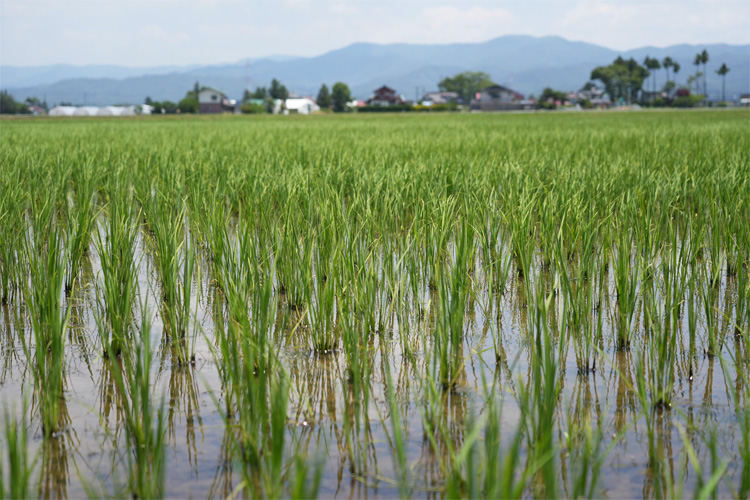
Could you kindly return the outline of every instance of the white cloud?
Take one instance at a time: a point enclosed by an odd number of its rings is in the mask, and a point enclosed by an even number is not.
[[[589,23],[606,24],[610,26],[615,26],[633,22],[638,17],[639,7],[632,4],[618,4],[611,2],[580,2],[565,13],[561,21],[563,25],[574,25],[584,23]],[[639,10],[643,11],[643,5],[641,5]]]
[[[497,36],[499,30],[507,29],[515,17],[509,10],[501,8],[488,8],[477,6],[464,10],[451,6],[441,6],[437,7],[424,9],[422,19],[422,31],[444,42],[471,42],[482,41],[492,36]]]

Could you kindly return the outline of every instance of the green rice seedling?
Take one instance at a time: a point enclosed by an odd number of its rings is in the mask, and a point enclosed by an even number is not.
[[[694,498],[708,499],[709,498],[717,498],[717,489],[721,480],[726,473],[731,461],[730,459],[726,458],[719,463],[716,455],[717,445],[717,438],[715,430],[708,432],[708,437],[703,438],[712,454],[712,463],[708,478],[705,477],[704,472],[695,450],[686,430],[682,425],[678,424],[678,428],[688,460],[695,474],[696,482]]]
[[[132,343],[133,350],[126,352],[122,359],[109,358],[108,362],[114,378],[116,388],[120,395],[121,406],[124,418],[127,443],[128,481],[128,490],[134,498],[159,498],[163,496],[166,473],[166,423],[163,398],[158,408],[151,402],[151,367],[152,363],[151,338],[151,328],[147,304],[142,307],[142,315],[140,327],[140,339]]]
[[[565,336],[561,335],[556,341],[548,323],[550,310],[553,298],[552,294],[546,295],[539,281],[535,287],[533,306],[533,316],[531,320],[533,341],[530,347],[530,377],[528,381],[518,380],[518,401],[532,462],[538,464],[539,469],[534,488],[535,494],[550,497],[557,495],[557,474],[554,457],[557,450],[553,435],[555,415],[561,389],[561,381],[560,372],[565,350]],[[567,328],[565,324],[567,314],[564,310],[561,315],[563,331]]]
[[[482,482],[475,469],[479,438],[484,427],[484,419],[470,416],[462,423],[455,423],[452,428],[449,418],[447,405],[451,405],[450,400],[455,394],[444,391],[439,383],[430,376],[423,381],[423,388],[426,398],[426,408],[422,408],[422,420],[424,435],[433,452],[445,484],[445,493],[448,498],[477,497]],[[456,428],[460,424],[462,429],[456,437]]]
[[[562,290],[569,311],[568,326],[573,338],[578,372],[581,376],[596,372],[595,344],[597,333],[597,328],[593,321],[592,312],[595,305],[595,297],[596,283],[588,278],[594,276],[595,255],[594,250],[595,232],[589,227],[582,234],[582,249],[578,254],[578,260],[575,275],[571,276],[567,262],[567,257],[560,244],[556,246],[555,259]]]
[[[162,313],[168,337],[172,340],[176,349],[178,364],[194,363],[191,347],[190,323],[192,282],[195,268],[195,251],[185,230],[186,207],[184,203],[160,192],[156,192],[155,197],[146,199],[143,203],[146,208],[146,217],[153,232],[151,239],[156,256],[157,265],[161,279]]]
[[[646,423],[647,446],[649,459],[648,464],[651,474],[651,479],[654,485],[654,489],[658,495],[662,495],[669,483],[668,477],[663,458],[663,449],[659,445],[657,438],[657,432],[655,428],[658,409],[654,409],[653,400],[649,396],[648,383],[648,379],[645,356],[641,353],[637,359],[636,364],[635,385],[634,390],[642,408],[643,412],[643,416]]]
[[[294,474],[290,482],[289,494],[292,500],[305,500],[319,497],[318,496],[323,474],[323,468],[319,462],[312,470],[312,474],[310,474],[310,467],[303,457],[296,455],[293,461]]]
[[[493,394],[488,400],[486,408],[487,414],[487,423],[484,436],[484,463],[486,464],[483,485],[483,497],[488,498],[509,498],[517,499],[521,498],[530,478],[535,474],[538,468],[532,461],[528,462],[525,467],[521,465],[522,461],[523,427],[526,423],[521,421],[513,433],[509,447],[504,451],[502,447],[501,412]]]
[[[27,195],[19,178],[19,172],[8,168],[0,179],[0,241],[4,242],[0,246],[0,305],[6,305],[10,303],[13,296],[19,289],[20,275],[22,266],[19,261],[19,251],[23,248],[21,243],[24,232],[24,213],[27,203]]]
[[[339,342],[338,328],[335,311],[337,299],[333,283],[323,282],[323,277],[320,273],[324,270],[320,268],[318,278],[307,289],[307,296],[305,300],[307,307],[307,316],[309,320],[310,344],[313,351],[324,355],[338,348]]]
[[[620,349],[630,348],[633,317],[637,301],[638,271],[631,263],[631,233],[623,228],[619,228],[616,238],[616,255],[614,259],[615,284],[617,295],[617,316],[616,347]]]
[[[63,237],[62,228],[55,225],[49,205],[45,204],[34,216],[33,234],[27,233],[23,243],[25,256],[28,263],[28,281],[23,279],[23,295],[33,331],[34,349],[23,336],[21,337],[27,357],[32,363],[35,393],[39,399],[44,435],[49,438],[59,427],[61,402],[64,397],[63,393],[65,362],[65,342],[70,315],[71,303],[63,304],[62,297],[64,285],[65,271],[69,248]],[[46,238],[42,238],[40,232],[44,233]]]
[[[284,295],[290,308],[297,310],[302,308],[305,298],[305,291],[303,287],[312,283],[311,279],[314,235],[314,228],[312,224],[305,224],[293,219],[295,208],[288,206],[283,224],[277,226],[277,234],[275,250],[277,275],[279,292]]]
[[[648,336],[646,349],[648,361],[652,405],[658,407],[670,407],[672,400],[671,396],[674,387],[677,341],[676,328],[671,328],[669,322],[670,306],[653,294],[649,294],[647,298],[647,306],[646,315],[650,318],[651,330]]]
[[[435,348],[438,373],[438,379],[444,389],[450,389],[456,385],[459,374],[464,363],[464,356],[462,346],[464,335],[464,320],[467,301],[470,294],[470,285],[467,270],[468,263],[473,261],[474,247],[474,230],[467,224],[463,224],[459,234],[456,249],[456,260],[448,278],[439,277],[438,302],[435,332]]]
[[[133,321],[132,317],[138,291],[138,282],[137,277],[138,263],[135,256],[138,227],[136,221],[138,217],[132,197],[125,193],[114,192],[109,201],[105,228],[102,223],[95,235],[94,242],[100,262],[101,274],[96,283],[97,304],[96,321],[105,357],[119,357],[132,340]]]
[[[406,447],[406,437],[404,429],[396,399],[393,380],[391,379],[390,364],[386,363],[387,390],[390,418],[392,446],[391,449],[393,456],[394,466],[399,493],[399,496],[403,499],[409,497],[408,478],[407,452]]]
[[[518,276],[522,277],[528,280],[534,256],[534,249],[536,245],[536,227],[533,220],[533,208],[537,200],[534,194],[525,191],[520,194],[520,198],[511,197],[509,201],[510,205],[514,207],[513,212],[508,215],[506,219],[506,223],[510,227],[511,243]],[[527,298],[531,295],[531,285],[527,283]]]
[[[36,467],[36,459],[29,458],[29,449],[26,423],[24,418],[11,417],[6,407],[4,414],[3,448],[5,449],[5,456],[0,456],[0,497],[17,499],[28,498],[32,497],[30,485],[32,476]],[[26,415],[26,405],[25,400],[23,414]]]
[[[748,403],[750,399],[750,355],[738,348],[734,350],[727,349],[728,357],[719,357],[726,381],[735,378],[736,384],[736,390],[727,392],[734,408],[739,436],[738,454],[742,464],[738,472],[739,484],[736,491],[738,498],[750,498],[750,407]],[[739,335],[746,346],[750,345],[750,331],[741,329]]]
[[[720,268],[711,266],[707,266],[703,268],[704,272],[701,286],[699,290],[705,319],[706,343],[705,351],[708,356],[716,356],[720,354],[723,346],[723,330],[719,328],[717,313],[717,306],[719,295],[719,290],[716,284],[719,277],[718,273]]]
[[[601,428],[592,429],[591,417],[587,415],[582,421],[572,420],[570,414],[568,418],[569,423],[566,435],[567,441],[566,445],[569,455],[570,465],[569,470],[571,474],[570,487],[566,494],[571,498],[595,498],[597,485],[600,477],[603,462],[612,446],[607,449],[603,449],[603,433]]]
[[[93,232],[96,226],[95,194],[97,189],[97,181],[95,172],[90,164],[85,164],[79,168],[72,170],[76,189],[75,198],[70,201],[68,209],[68,218],[67,225],[71,231],[70,256],[67,271],[65,287],[66,293],[70,293],[73,287],[74,280],[78,279],[83,258],[87,255]]]

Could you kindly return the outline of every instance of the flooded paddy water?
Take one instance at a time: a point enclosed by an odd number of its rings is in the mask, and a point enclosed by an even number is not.
[[[750,161],[747,112],[565,116],[332,117],[260,120],[222,119],[3,123],[0,192],[2,303],[0,307],[0,400],[5,408],[0,446],[4,491],[40,497],[162,496],[175,498],[242,497],[673,497],[709,495],[746,499],[750,493],[749,279]]]

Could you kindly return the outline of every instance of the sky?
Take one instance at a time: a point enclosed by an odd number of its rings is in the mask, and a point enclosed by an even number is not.
[[[132,66],[215,64],[273,55],[315,56],[356,42],[437,44],[461,42],[481,42],[507,34],[556,35],[572,40],[590,42],[617,50],[625,50],[649,45],[663,47],[679,43],[706,44],[719,43],[750,44],[750,0],[613,0],[609,1],[527,0],[506,1],[438,0],[278,0],[256,1],[224,0],[0,0],[0,64],[24,66],[55,64],[113,64]]]

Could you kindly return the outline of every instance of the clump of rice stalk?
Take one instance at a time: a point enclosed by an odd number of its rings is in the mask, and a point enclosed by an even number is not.
[[[632,253],[631,232],[620,228],[616,237],[616,255],[614,259],[615,284],[617,295],[617,318],[616,347],[620,349],[626,349],[630,347],[631,341],[631,332],[633,328],[633,318],[637,301],[638,270],[632,263],[631,258]]]
[[[709,476],[705,478],[705,473],[693,445],[693,441],[684,427],[678,423],[677,425],[687,457],[687,461],[693,470],[696,481],[695,487],[694,498],[699,498],[703,499],[717,497],[717,490],[721,480],[725,475],[731,463],[729,457],[719,461],[719,445],[716,429],[704,429],[700,436],[707,448],[711,457],[711,467],[708,472]],[[683,495],[677,495],[675,498],[681,497]],[[741,493],[739,498],[744,498]],[[665,463],[664,468],[668,467]]]
[[[0,456],[0,498],[10,498],[19,499],[32,497],[30,486],[31,477],[36,467],[36,459],[30,459],[28,448],[28,437],[26,423],[24,418],[11,417],[6,407],[4,415],[3,447],[6,451],[5,456]],[[24,401],[23,415],[26,413],[26,402]]]
[[[120,394],[120,403],[124,419],[127,443],[128,479],[128,489],[134,498],[161,498],[164,494],[166,454],[166,422],[163,397],[159,407],[155,407],[151,400],[151,367],[152,363],[151,338],[151,328],[147,306],[143,306],[139,340],[133,342],[133,350],[126,353],[121,360],[112,358],[108,360],[117,390]]]
[[[195,250],[189,236],[185,233],[186,219],[186,208],[184,203],[173,200],[157,191],[155,199],[150,199],[145,203],[147,219],[153,231],[151,240],[156,256],[157,266],[161,282],[162,299],[161,310],[168,338],[172,340],[176,351],[177,363],[181,365],[194,363],[190,327],[192,284],[195,268]]]
[[[535,494],[550,497],[557,495],[557,474],[554,457],[556,448],[554,437],[554,424],[556,410],[561,390],[561,372],[565,355],[565,334],[556,339],[549,325],[549,313],[554,294],[546,295],[541,283],[537,283],[533,299],[530,323],[532,330],[532,343],[529,348],[530,352],[530,379],[526,382],[518,380],[518,400],[521,411],[521,419],[524,423],[528,446],[531,451],[533,461],[537,463],[539,468],[535,483]],[[560,330],[565,332],[567,312],[562,310]]]
[[[0,304],[4,305],[9,303],[14,295],[19,289],[21,266],[19,256],[24,230],[24,218],[23,214],[27,203],[27,195],[18,177],[19,173],[15,170],[16,176],[10,177],[14,170],[10,169],[0,180],[0,241],[3,241],[0,245]]]
[[[573,417],[569,412],[568,419],[569,424],[566,434],[566,444],[569,460],[570,483],[566,495],[572,498],[595,498],[597,494],[597,487],[605,460],[609,453],[624,434],[621,432],[615,440],[607,448],[603,447],[604,433],[598,422],[597,428],[593,427],[590,414],[583,417]]]
[[[76,192],[75,199],[70,201],[68,208],[68,218],[67,225],[71,233],[71,249],[66,278],[65,291],[69,294],[72,289],[74,280],[78,279],[83,258],[88,252],[91,236],[96,226],[95,200],[96,180],[90,166],[84,166],[72,172],[75,179]]]
[[[440,278],[438,286],[438,304],[436,313],[435,338],[435,360],[438,366],[438,378],[444,389],[449,389],[455,386],[462,367],[464,363],[462,345],[464,334],[464,321],[466,307],[470,292],[470,281],[467,271],[468,264],[473,262],[474,248],[474,230],[467,224],[463,224],[457,237],[456,260],[449,275]]]
[[[720,281],[720,268],[707,265],[703,267],[703,279],[699,291],[705,319],[706,342],[707,344],[705,352],[709,356],[718,356],[722,350],[724,331],[719,328],[718,308],[719,294],[719,288],[716,284]]]
[[[670,407],[675,377],[674,373],[677,353],[677,341],[676,328],[671,327],[669,323],[670,307],[664,300],[660,300],[654,293],[648,293],[645,299],[647,307],[646,311],[651,327],[647,340],[646,347],[649,373],[648,378],[650,384],[652,405],[658,407]]]
[[[337,300],[333,282],[324,282],[323,277],[319,274],[314,283],[307,287],[307,314],[309,322],[310,343],[314,352],[322,354],[330,353],[339,346],[339,329],[336,318]]]
[[[39,399],[44,433],[47,438],[58,429],[60,421],[60,409],[63,399],[65,342],[70,315],[71,303],[63,304],[62,298],[65,275],[65,268],[69,252],[69,247],[63,237],[62,230],[55,222],[50,204],[45,204],[34,216],[34,227],[31,234],[27,232],[22,244],[27,262],[28,280],[23,280],[23,295],[33,331],[34,347],[30,346],[24,336],[21,337],[27,357],[32,362],[35,392]]]
[[[138,266],[135,255],[138,228],[136,211],[133,199],[125,192],[112,192],[108,207],[106,225],[102,224],[95,234],[94,242],[100,261],[101,273],[96,283],[97,305],[96,321],[105,357],[119,357],[132,339],[132,331],[133,325],[132,316],[138,290],[137,270]]]

